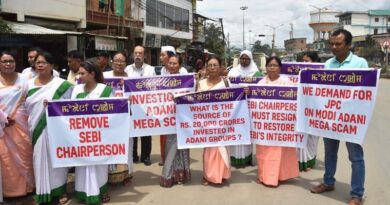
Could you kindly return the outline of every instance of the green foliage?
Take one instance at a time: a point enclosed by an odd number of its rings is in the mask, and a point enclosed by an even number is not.
[[[12,29],[8,26],[6,22],[5,23],[1,17],[0,18],[0,33],[12,33]]]
[[[377,62],[384,58],[383,57],[384,55],[378,42],[375,41],[371,36],[367,36],[366,38],[365,45],[362,49],[361,53],[362,57],[366,58],[368,61]]]
[[[205,49],[207,49],[211,52],[223,58],[224,56],[225,48],[225,44],[223,38],[223,34],[220,27],[212,23],[211,24],[207,24],[205,30]]]
[[[269,56],[271,56],[272,52],[272,51],[271,47],[267,44],[261,45],[261,41],[257,40],[254,44],[252,48],[252,53],[257,52],[262,52]]]

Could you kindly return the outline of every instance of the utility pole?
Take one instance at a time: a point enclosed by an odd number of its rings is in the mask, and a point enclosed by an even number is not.
[[[242,10],[243,10],[243,50],[244,50],[246,49],[245,44],[245,10],[249,9],[248,8],[247,6],[243,6],[239,8]]]
[[[280,27],[284,25],[285,24],[281,24],[277,26],[266,25],[264,26],[270,27],[273,31],[272,37],[273,35],[272,44],[272,52],[274,52],[275,44],[275,30]]]
[[[290,23],[291,28],[290,35],[290,39],[293,39],[293,23]]]
[[[221,29],[223,41],[225,42],[225,36],[224,32],[223,19],[221,18],[219,18],[219,21],[221,25]]]
[[[251,47],[251,36],[252,30],[249,30],[249,34],[248,41],[249,39],[248,48],[249,50]]]

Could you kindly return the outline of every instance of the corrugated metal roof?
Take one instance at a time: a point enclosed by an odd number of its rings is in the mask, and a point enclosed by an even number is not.
[[[369,10],[369,15],[376,16],[390,16],[390,10]]]
[[[79,35],[83,33],[79,32],[71,31],[57,30],[51,29],[35,25],[31,24],[6,21],[6,22],[13,32],[17,34],[36,34],[43,35],[41,34],[58,35],[70,34]]]

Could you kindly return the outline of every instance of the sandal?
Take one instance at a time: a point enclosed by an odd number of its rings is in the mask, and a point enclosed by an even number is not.
[[[108,203],[110,201],[110,197],[108,193],[106,193],[102,195],[102,200],[101,198],[102,202],[103,203]]]
[[[210,184],[209,183],[205,178],[203,178],[202,183],[202,185],[206,186]]]
[[[61,204],[62,205],[67,203],[69,199],[66,193],[62,195],[59,197],[59,204]]]

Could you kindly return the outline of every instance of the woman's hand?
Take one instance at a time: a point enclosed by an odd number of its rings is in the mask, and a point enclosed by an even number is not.
[[[15,120],[10,117],[7,117],[7,121],[8,121],[6,124],[7,127],[11,126],[15,124]]]
[[[248,95],[250,94],[250,90],[249,87],[244,87],[244,92],[247,96]]]
[[[48,105],[48,100],[46,99],[44,99],[43,102],[44,107],[46,108]]]

